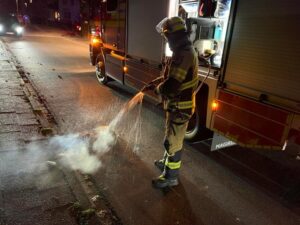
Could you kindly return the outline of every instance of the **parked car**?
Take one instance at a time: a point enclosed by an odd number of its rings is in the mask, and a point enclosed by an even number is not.
[[[24,29],[23,27],[16,16],[12,15],[1,15],[0,18],[0,33],[1,35],[9,33],[11,33],[18,37],[20,37],[23,35]]]

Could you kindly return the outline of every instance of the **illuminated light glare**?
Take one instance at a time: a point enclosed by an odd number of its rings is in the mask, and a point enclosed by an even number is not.
[[[168,43],[166,43],[165,50],[165,55],[168,57],[172,57],[173,53],[171,49],[170,48]]]
[[[19,26],[17,27],[15,28],[17,29],[15,29],[18,34],[19,34],[23,32],[23,28]]]
[[[124,66],[123,69],[123,70],[126,74],[128,71],[128,67]]]
[[[212,110],[215,111],[217,111],[219,107],[219,103],[215,100],[213,101],[211,107],[212,105]]]
[[[178,14],[178,10],[179,0],[170,0],[169,3],[168,16],[169,18],[175,16],[179,15]],[[168,44],[168,42],[165,47],[165,54],[167,57],[171,57],[173,54],[173,53]]]
[[[221,41],[224,42],[226,37],[227,30],[229,19],[230,10],[229,10],[228,10],[225,15],[224,18],[225,18],[224,22],[225,21],[223,28],[223,30],[226,32],[222,32]],[[228,7],[230,9],[231,7],[231,0]]]
[[[170,0],[169,3],[168,17],[171,18],[169,17],[177,16],[178,14],[178,8],[179,0]]]
[[[97,44],[100,43],[100,40],[96,38],[93,38],[92,41],[93,44]]]
[[[3,25],[1,23],[0,25],[0,31],[1,33],[4,29]]]

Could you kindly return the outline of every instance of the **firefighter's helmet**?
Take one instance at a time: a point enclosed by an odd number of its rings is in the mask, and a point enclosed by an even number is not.
[[[185,22],[181,17],[172,17],[170,18],[165,18],[161,21],[160,22],[156,27],[157,32],[161,34],[170,34],[181,31],[186,32],[187,30]]]

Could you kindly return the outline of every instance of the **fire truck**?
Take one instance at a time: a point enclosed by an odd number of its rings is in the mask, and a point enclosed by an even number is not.
[[[299,4],[297,0],[278,1],[256,0],[152,0],[101,0],[99,28],[92,30],[90,48],[91,63],[95,65],[97,79],[103,84],[113,80],[129,86],[139,90],[152,80],[161,75],[166,59],[173,55],[164,39],[155,31],[155,27],[164,17],[180,16],[185,20],[190,34],[190,38],[199,57],[208,50],[214,53],[207,64],[199,64],[198,73],[201,87],[196,97],[197,101],[197,109],[188,127],[186,139],[191,141],[206,138],[214,133],[242,146],[251,148],[284,149],[289,140],[300,144],[300,62],[300,44],[299,31],[300,17]],[[228,144],[219,144],[220,148]]]

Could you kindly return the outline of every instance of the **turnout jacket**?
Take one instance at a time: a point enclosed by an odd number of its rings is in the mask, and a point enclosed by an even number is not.
[[[164,105],[164,109],[170,112],[178,112],[185,115],[190,116],[192,115],[195,109],[195,95],[194,91],[196,90],[199,80],[197,75],[198,71],[198,58],[196,53],[190,41],[186,40],[173,51],[173,55],[171,59],[171,64],[169,65],[167,77],[164,81],[159,84],[156,90],[156,92],[162,96],[165,100]]]

